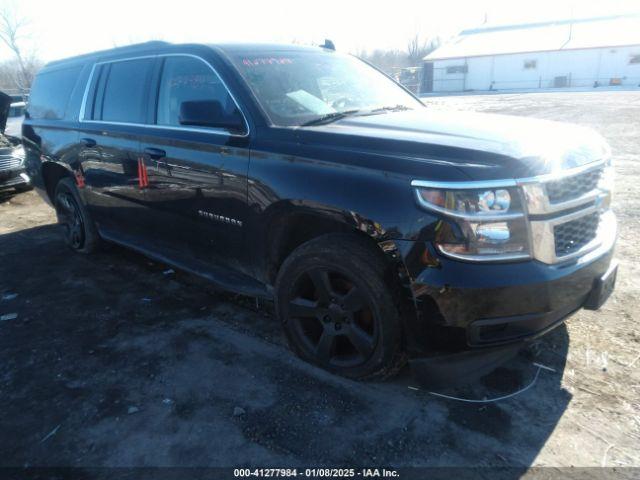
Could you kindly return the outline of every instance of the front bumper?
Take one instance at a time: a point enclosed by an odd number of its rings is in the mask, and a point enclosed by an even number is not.
[[[31,183],[30,177],[26,174],[24,168],[19,169],[5,170],[0,170],[0,190],[3,190],[13,188],[20,188],[29,186]]]
[[[463,262],[438,256],[429,243],[409,242],[404,247],[405,264],[412,280],[411,287],[417,310],[417,319],[410,327],[412,339],[408,345],[412,358],[421,357],[437,352],[455,352],[514,344],[535,339],[562,323],[570,315],[581,308],[592,306],[597,283],[611,268],[615,236],[610,242],[582,257],[568,263],[549,265],[534,260],[522,262],[484,264]],[[437,258],[437,262],[425,267],[424,257]]]
[[[569,264],[548,265],[535,261],[499,264],[472,264],[441,258],[436,265],[421,270],[414,279],[412,287],[418,315],[407,324],[407,345],[410,365],[416,379],[429,389],[466,383],[483,376],[511,358],[528,342],[538,338],[561,324],[573,313],[581,308],[598,308],[613,287],[611,280],[615,281],[616,265],[613,261],[613,243]],[[414,261],[407,266],[409,270],[418,268],[415,259],[425,258],[424,251],[433,252],[428,245],[415,242],[410,256]]]

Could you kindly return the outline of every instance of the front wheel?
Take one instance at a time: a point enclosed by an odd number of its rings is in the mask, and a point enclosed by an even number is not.
[[[74,182],[69,178],[64,178],[56,185],[54,204],[59,224],[63,227],[64,235],[66,243],[72,250],[84,253],[90,253],[96,250],[100,240],[92,220],[86,208],[82,202]]]
[[[291,348],[303,359],[335,373],[352,378],[386,377],[396,372],[403,363],[404,356],[401,349],[401,329],[398,311],[388,287],[383,278],[385,266],[384,260],[359,239],[344,234],[330,234],[310,241],[297,248],[286,260],[280,270],[276,283],[276,311],[282,323]]]

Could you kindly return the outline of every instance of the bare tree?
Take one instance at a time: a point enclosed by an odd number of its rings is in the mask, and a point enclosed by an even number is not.
[[[420,35],[416,34],[409,40],[406,50],[390,49],[388,50],[376,49],[369,51],[362,49],[356,52],[357,56],[371,63],[382,70],[389,75],[397,77],[400,71],[409,67],[417,67],[421,66],[423,58],[440,45],[440,41],[439,37],[435,37],[429,40],[422,41]]]
[[[440,41],[439,37],[435,37],[429,40],[422,40],[420,34],[416,33],[409,41],[407,45],[407,54],[410,65],[415,66],[419,65],[424,57],[434,50],[440,45]]]
[[[40,66],[40,62],[35,57],[34,53],[25,53],[20,45],[21,41],[27,38],[25,30],[28,24],[27,19],[16,14],[15,10],[5,7],[0,12],[0,42],[4,43],[11,51],[15,58],[16,63],[14,73],[14,84],[19,90],[24,91],[29,89],[37,70]]]
[[[410,66],[407,59],[407,55],[404,51],[398,50],[388,50],[376,49],[369,51],[363,49],[357,52],[356,51],[356,56],[374,65],[389,75],[393,75],[400,68],[404,68]]]

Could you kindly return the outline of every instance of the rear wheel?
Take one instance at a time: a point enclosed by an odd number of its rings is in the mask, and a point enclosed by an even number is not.
[[[385,265],[382,259],[359,240],[348,235],[332,234],[308,242],[294,251],[284,263],[280,270],[276,284],[276,310],[292,348],[300,357],[330,371],[352,378],[386,377],[395,372],[402,365],[401,331],[398,311],[383,277]]]
[[[65,240],[68,246],[75,251],[86,253],[90,253],[96,250],[99,244],[99,238],[93,222],[86,208],[82,202],[74,182],[69,178],[64,178],[57,184],[55,192],[54,204],[59,224],[63,227],[64,231]]]

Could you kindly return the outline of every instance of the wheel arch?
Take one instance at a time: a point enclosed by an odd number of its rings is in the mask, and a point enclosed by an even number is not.
[[[384,279],[397,303],[403,325],[403,341],[406,341],[407,332],[413,330],[417,317],[416,303],[411,287],[407,268],[397,244],[380,224],[352,212],[347,213],[327,208],[321,209],[315,208],[311,210],[301,209],[290,209],[271,218],[266,237],[266,268],[267,283],[273,285],[280,268],[287,257],[299,246],[315,238],[329,234],[341,234],[350,235],[373,254],[381,257],[386,265]]]
[[[299,246],[313,239],[323,235],[336,233],[349,234],[359,239],[362,244],[376,252],[383,253],[379,242],[384,242],[386,235],[380,225],[364,219],[353,211],[347,213],[327,208],[303,208],[297,209],[286,209],[270,216],[266,233],[266,256],[265,275],[268,282],[272,285],[284,260]]]
[[[51,203],[53,204],[54,200],[56,184],[63,178],[73,178],[73,173],[68,167],[60,163],[52,161],[45,161],[41,167],[41,172],[44,188]]]

